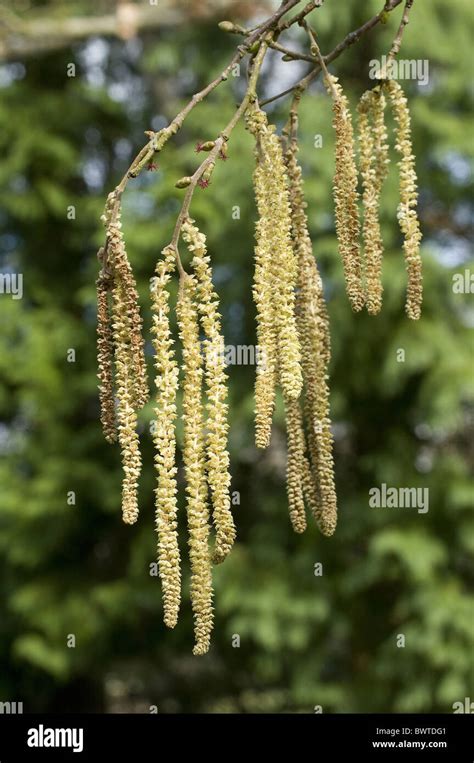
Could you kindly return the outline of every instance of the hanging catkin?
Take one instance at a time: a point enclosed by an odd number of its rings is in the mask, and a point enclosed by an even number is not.
[[[180,285],[177,308],[179,331],[182,342],[184,379],[183,391],[184,448],[183,453],[186,480],[188,528],[191,570],[191,599],[195,624],[195,639],[194,654],[204,654],[208,651],[213,622],[211,561],[208,542],[209,536],[209,511],[207,501],[207,486],[205,466],[205,452],[202,392],[203,363],[200,346],[199,331],[199,317],[196,302],[196,282],[192,276],[185,276]]]
[[[420,252],[421,233],[416,208],[418,195],[417,190],[417,177],[415,169],[415,158],[413,152],[411,135],[410,116],[406,98],[399,83],[393,79],[389,79],[383,84],[389,96],[396,125],[396,140],[395,147],[401,157],[398,163],[399,175],[400,201],[397,215],[400,227],[404,237],[404,251],[408,277],[406,308],[407,316],[414,320],[419,319],[421,313],[422,295],[422,266]]]
[[[156,492],[156,527],[158,535],[158,561],[163,594],[164,621],[167,626],[173,628],[176,624],[179,612],[181,589],[180,560],[177,531],[176,468],[175,462],[176,442],[175,425],[177,412],[176,407],[176,397],[178,386],[178,367],[175,359],[168,315],[169,311],[169,296],[167,286],[175,266],[175,251],[169,246],[163,252],[163,259],[158,262],[151,292],[152,300],[152,331],[155,354],[156,384],[157,388],[155,414],[156,418],[153,436],[155,451],[155,463],[158,481]]]
[[[109,301],[109,297],[112,285],[111,277],[101,273],[96,281],[97,291],[97,347],[98,363],[99,395],[101,410],[101,422],[105,438],[110,444],[117,440],[117,432],[114,397],[114,376],[113,369],[114,349],[111,323],[112,319]]]
[[[296,145],[292,144],[286,155],[290,189],[293,243],[298,262],[298,284],[297,307],[298,328],[302,349],[302,363],[305,386],[304,411],[307,424],[309,463],[306,458],[301,460],[302,485],[305,498],[323,534],[330,535],[334,532],[337,521],[337,501],[335,489],[332,447],[333,442],[329,412],[329,392],[327,382],[327,369],[330,358],[330,343],[328,319],[320,275],[312,251],[305,209],[302,174],[296,155]]]
[[[260,219],[256,230],[257,242],[255,254],[256,258],[256,269],[254,287],[254,297],[257,304],[257,319],[263,319],[263,332],[266,342],[263,353],[270,370],[268,376],[272,381],[272,330],[276,336],[278,375],[284,395],[294,400],[299,397],[302,387],[300,348],[295,315],[295,290],[297,275],[297,264],[291,241],[291,223],[288,182],[281,144],[275,133],[275,127],[268,124],[266,115],[255,107],[248,115],[247,127],[255,136],[257,143],[257,168],[254,176],[255,192]],[[273,399],[270,407],[265,399],[255,401],[261,410],[272,409]],[[262,437],[262,442],[269,438]]]
[[[358,105],[360,170],[363,184],[363,205],[364,211],[363,234],[365,261],[366,295],[367,311],[373,315],[381,310],[383,288],[381,279],[383,248],[379,219],[380,193],[388,168],[388,155],[387,134],[384,120],[385,98],[379,87],[364,93]]]
[[[229,454],[227,448],[228,423],[227,418],[228,413],[224,339],[221,333],[221,320],[218,309],[218,297],[213,287],[210,261],[206,247],[206,238],[194,224],[194,220],[187,218],[182,225],[182,235],[193,257],[191,264],[196,277],[198,302],[201,323],[206,339],[204,345],[206,386],[207,390],[207,437],[206,450],[208,483],[211,491],[213,511],[212,513],[216,536],[213,558],[214,563],[221,563],[231,550],[235,539],[235,526],[231,510],[230,491]]]
[[[134,524],[138,517],[138,484],[141,468],[141,460],[138,435],[136,430],[137,418],[135,406],[134,381],[131,371],[131,363],[129,323],[127,319],[127,301],[122,280],[114,280],[112,313],[113,319],[113,331],[115,355],[115,375],[117,403],[118,438],[120,443],[124,475],[122,489],[122,511],[123,521],[128,524]]]
[[[333,126],[335,130],[335,172],[333,184],[335,207],[335,222],[340,254],[343,262],[347,294],[354,311],[359,311],[363,308],[365,301],[363,282],[363,268],[359,241],[360,229],[358,207],[358,180],[356,167],[352,119],[348,101],[336,77],[328,75],[326,86],[333,99]]]
[[[274,410],[277,360],[277,336],[273,317],[272,286],[270,275],[272,250],[270,240],[271,232],[269,228],[270,218],[268,212],[265,174],[259,157],[257,144],[257,161],[254,173],[254,182],[255,194],[259,216],[256,227],[255,266],[253,289],[253,296],[257,310],[257,337],[259,352],[255,385],[255,441],[258,448],[266,448],[270,443],[272,420]]]
[[[121,228],[120,215],[116,219],[112,220],[107,227],[107,242],[108,254],[113,268],[114,282],[121,284],[124,313],[123,320],[126,322],[130,345],[130,373],[132,388],[132,399],[136,408],[142,408],[148,400],[149,392],[146,371],[146,365],[144,353],[144,342],[142,334],[142,321],[140,313],[138,295],[135,280],[126,251]]]
[[[304,532],[307,526],[305,508],[303,483],[306,458],[305,454],[306,444],[300,402],[285,398],[285,414],[287,434],[287,446],[288,450],[286,475],[288,500],[290,519],[295,532],[300,533]]]

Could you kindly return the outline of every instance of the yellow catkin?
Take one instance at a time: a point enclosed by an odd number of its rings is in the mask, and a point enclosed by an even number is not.
[[[291,221],[288,182],[282,148],[273,126],[268,124],[266,115],[255,108],[247,117],[247,126],[257,139],[258,161],[261,167],[260,188],[255,187],[260,216],[263,221],[261,227],[257,229],[258,235],[256,257],[264,264],[265,270],[261,275],[271,296],[273,320],[277,338],[277,354],[279,378],[284,394],[291,399],[298,399],[302,389],[301,355],[295,315],[295,291],[297,276],[297,264],[291,241]]]
[[[195,624],[195,639],[194,654],[201,655],[208,651],[213,623],[212,584],[211,559],[209,549],[209,511],[207,501],[207,486],[205,466],[205,449],[202,401],[202,391],[203,363],[200,346],[198,309],[195,303],[196,295],[196,283],[194,277],[186,276],[180,286],[177,307],[179,331],[182,342],[184,379],[183,390],[184,447],[183,454],[186,478],[187,510],[191,572],[191,599]]]
[[[329,391],[327,383],[327,370],[330,359],[330,341],[328,320],[321,280],[313,253],[308,228],[301,170],[296,158],[296,146],[292,145],[287,154],[287,164],[291,193],[293,243],[298,262],[298,288],[297,305],[298,329],[301,340],[303,373],[305,385],[304,411],[307,424],[308,448],[311,466],[305,458],[301,460],[302,483],[304,496],[323,534],[330,535],[334,532],[337,521],[337,501],[335,488],[333,455],[332,450],[333,442],[329,412]]]
[[[123,521],[128,524],[134,524],[138,517],[138,484],[141,468],[141,460],[138,435],[136,430],[137,420],[134,397],[133,380],[130,373],[130,338],[129,327],[126,314],[127,308],[127,300],[124,290],[123,281],[114,281],[112,314],[115,357],[115,374],[117,405],[118,437],[120,443],[124,476],[122,488],[122,511]]]
[[[218,298],[212,283],[212,273],[206,247],[206,238],[194,224],[194,220],[187,218],[182,225],[182,235],[193,257],[191,263],[197,282],[198,305],[201,323],[206,339],[204,345],[206,386],[207,390],[207,437],[206,450],[208,483],[211,491],[213,511],[212,513],[216,536],[213,558],[214,563],[221,563],[229,553],[234,543],[236,532],[231,510],[230,491],[229,454],[227,448],[228,425],[227,421],[228,407],[226,402],[227,392],[225,365],[224,339],[221,330],[221,320],[218,308]]]
[[[363,185],[363,204],[364,212],[363,235],[365,259],[366,299],[367,309],[370,314],[376,314],[381,310],[383,288],[381,279],[383,247],[379,218],[380,194],[383,182],[386,176],[388,164],[388,154],[387,135],[384,120],[385,97],[378,89],[364,92],[358,105],[359,127],[359,145],[360,167]]]
[[[404,251],[408,277],[406,311],[409,318],[416,320],[420,318],[422,299],[422,264],[420,254],[420,244],[422,236],[416,211],[418,195],[417,190],[417,178],[411,136],[410,115],[406,98],[399,83],[392,79],[388,79],[384,85],[389,97],[396,125],[396,140],[395,147],[401,157],[398,163],[399,174],[400,201],[397,215],[400,227],[404,237]]]
[[[358,181],[355,157],[353,129],[349,104],[336,77],[330,75],[326,85],[333,98],[333,126],[335,130],[335,172],[333,184],[335,207],[335,223],[340,255],[343,262],[347,294],[353,310],[360,311],[365,303],[363,280],[363,270],[359,240],[360,230],[358,207]]]
[[[303,284],[302,293],[302,300],[305,306],[302,321],[302,329],[308,337],[312,361],[307,363],[306,372],[306,398],[308,413],[308,438],[312,464],[317,474],[317,489],[320,500],[318,506],[313,509],[321,532],[326,535],[333,535],[337,521],[337,500],[335,488],[333,450],[333,441],[329,408],[329,390],[327,382],[327,364],[325,363],[324,344],[322,340],[324,318],[318,310],[320,302],[321,281],[314,258],[308,254],[302,264],[301,279]]]
[[[390,162],[389,158],[388,135],[385,123],[385,115],[386,101],[385,96],[381,87],[377,86],[373,91],[373,96],[371,106],[371,113],[373,128],[374,147],[375,157],[375,169],[376,177],[380,190],[387,176]]]
[[[257,161],[254,176],[254,185],[259,217],[256,226],[255,267],[253,290],[253,296],[257,310],[257,325],[258,359],[255,386],[255,441],[258,448],[266,448],[270,443],[272,420],[275,402],[275,394],[277,359],[277,339],[273,316],[272,289],[270,274],[272,252],[269,243],[268,217],[266,217],[266,194],[265,175],[261,164]]]
[[[127,324],[130,337],[130,374],[132,381],[132,385],[134,404],[139,408],[143,407],[147,401],[149,396],[144,349],[144,342],[142,334],[142,321],[140,313],[138,295],[135,280],[127,254],[121,228],[121,223],[118,219],[110,222],[107,228],[107,241],[108,255],[112,264],[114,275],[114,280],[121,283],[123,287],[125,315],[124,320]]]
[[[290,518],[294,531],[298,533],[304,532],[307,525],[306,520],[303,485],[304,466],[305,462],[305,439],[300,402],[285,398],[285,411],[287,435],[287,445],[288,449],[286,474],[288,499]]]
[[[168,248],[163,251],[163,259],[158,262],[151,291],[152,301],[152,324],[153,344],[155,352],[156,388],[155,426],[153,432],[155,451],[155,465],[157,473],[156,504],[156,526],[158,537],[158,561],[163,594],[164,622],[169,627],[175,627],[178,618],[181,592],[180,558],[177,532],[176,467],[175,461],[176,447],[176,438],[175,427],[177,411],[176,406],[176,398],[178,386],[178,368],[174,353],[169,321],[169,296],[167,286],[175,265],[175,254],[173,248]]]
[[[110,443],[115,442],[117,438],[117,432],[114,397],[114,384],[113,363],[114,353],[113,340],[109,302],[109,296],[111,288],[111,278],[100,274],[96,282],[97,288],[97,348],[98,362],[99,394],[101,409],[101,421],[105,438]]]

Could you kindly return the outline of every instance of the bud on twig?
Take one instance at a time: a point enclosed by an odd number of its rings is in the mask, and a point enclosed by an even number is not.
[[[223,31],[236,34],[245,34],[246,30],[242,26],[238,25],[226,20],[225,20],[218,23],[218,27]]]
[[[181,189],[188,187],[191,183],[193,179],[189,176],[185,176],[180,179],[175,183],[175,187]]]

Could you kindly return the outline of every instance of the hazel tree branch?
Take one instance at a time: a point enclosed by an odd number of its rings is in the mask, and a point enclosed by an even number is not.
[[[397,34],[394,40],[390,51],[388,55],[388,61],[392,61],[399,52],[404,31],[409,22],[409,15],[411,10],[413,6],[414,0],[406,0],[404,9],[400,25],[398,29]]]
[[[401,4],[402,0],[388,0],[380,12],[366,22],[357,29],[351,32],[328,54],[324,58],[324,62],[327,64],[338,58],[345,50],[357,42],[364,35],[380,23],[386,21],[386,14],[394,10],[397,6]],[[302,93],[321,72],[321,68],[318,63],[314,69],[309,71],[305,76],[292,86],[281,92],[262,101],[260,106],[264,106],[286,96],[298,91]]]
[[[175,251],[180,275],[185,275],[179,258],[178,245],[182,225],[188,216],[193,194],[199,182],[206,174],[211,174],[215,163],[222,150],[224,145],[228,140],[232,131],[250,104],[255,101],[257,96],[256,87],[259,74],[268,46],[268,40],[263,40],[255,57],[247,90],[243,99],[232,118],[216,140],[213,148],[191,177],[181,209],[177,219],[172,239],[169,245]]]
[[[207,183],[217,158],[223,150],[231,132],[247,108],[252,99],[256,98],[256,85],[259,72],[268,47],[275,47],[292,59],[300,55],[275,42],[279,35],[294,24],[304,27],[310,36],[310,55],[303,54],[303,60],[309,59],[314,67],[298,82],[290,88],[261,102],[261,107],[288,94],[293,94],[289,123],[290,127],[297,122],[297,113],[302,94],[321,71],[325,69],[325,77],[330,81],[326,66],[378,24],[387,20],[387,14],[399,5],[403,0],[386,0],[383,9],[357,29],[351,32],[326,56],[322,57],[314,34],[306,20],[309,13],[321,6],[324,0],[311,0],[299,12],[288,18],[283,18],[302,0],[283,0],[277,10],[264,22],[251,31],[227,22],[221,22],[220,27],[227,31],[245,35],[245,40],[237,48],[231,60],[222,72],[204,88],[193,96],[167,127],[157,132],[147,131],[149,139],[132,162],[122,179],[108,199],[108,208],[112,219],[118,218],[122,195],[130,179],[135,178],[165,145],[169,139],[179,131],[187,115],[222,82],[227,80],[233,67],[248,54],[254,54],[254,64],[245,96],[228,125],[218,136],[209,154],[189,179],[186,193],[170,246],[175,250],[180,273],[183,269],[179,261],[178,242],[182,225],[188,214],[194,191],[201,180]],[[404,29],[408,22],[408,15],[414,0],[406,0],[405,9],[399,29],[391,49],[396,54],[399,50]],[[107,268],[107,241],[101,256],[103,271]]]

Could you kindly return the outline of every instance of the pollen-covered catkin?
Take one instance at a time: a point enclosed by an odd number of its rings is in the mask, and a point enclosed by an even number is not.
[[[227,418],[228,413],[224,339],[221,330],[221,320],[218,308],[218,297],[213,286],[210,259],[207,253],[206,238],[194,224],[193,220],[187,217],[182,226],[182,235],[193,257],[191,263],[196,279],[200,319],[206,339],[204,344],[205,366],[205,375],[207,391],[207,441],[206,446],[208,483],[211,491],[213,510],[212,514],[216,533],[213,561],[217,564],[224,560],[232,548],[236,533],[231,509],[230,492],[229,454],[227,448],[228,423]]]
[[[327,88],[333,98],[333,126],[335,130],[335,172],[333,184],[335,207],[335,221],[339,250],[343,263],[347,294],[354,311],[360,311],[365,303],[363,280],[363,267],[359,241],[360,229],[358,206],[358,179],[356,166],[352,120],[348,101],[336,77],[329,75],[329,79],[326,83]]]
[[[260,280],[254,284],[254,295],[258,296],[263,281],[271,299],[272,313],[272,322],[276,336],[278,372],[283,393],[291,399],[298,399],[302,388],[302,378],[300,348],[295,315],[295,291],[297,272],[297,265],[291,241],[291,224],[288,183],[282,148],[273,126],[268,124],[266,114],[255,107],[247,115],[247,127],[255,136],[257,143],[257,168],[260,164],[261,174],[257,171],[255,177],[255,190],[260,220],[257,228],[256,277]]]
[[[336,527],[337,519],[337,500],[335,487],[333,449],[333,440],[329,410],[329,390],[327,382],[327,365],[325,361],[325,350],[323,338],[325,330],[325,318],[318,309],[321,297],[322,284],[314,258],[308,253],[303,260],[301,269],[302,299],[304,307],[301,323],[301,327],[308,339],[306,362],[305,384],[306,394],[305,400],[308,420],[308,440],[312,466],[316,469],[318,502],[313,508],[318,525],[323,535],[332,535]]]
[[[101,421],[105,439],[110,443],[115,442],[117,438],[117,432],[114,397],[114,378],[113,367],[114,349],[111,322],[112,318],[109,305],[109,296],[111,288],[111,279],[101,274],[96,281],[97,291],[97,346],[98,364],[99,392],[101,411]]]
[[[175,456],[176,452],[176,439],[175,426],[177,413],[176,398],[178,387],[178,366],[175,358],[169,322],[169,295],[167,286],[175,265],[175,251],[169,246],[163,252],[163,259],[158,262],[151,290],[152,302],[152,328],[156,375],[155,383],[157,388],[155,414],[156,418],[153,434],[155,450],[155,465],[157,473],[157,487],[155,492],[156,510],[156,526],[158,537],[158,561],[163,595],[164,621],[167,626],[173,628],[177,622],[180,604],[181,587],[180,559],[177,529],[177,493]]]
[[[123,281],[114,281],[113,293],[112,322],[115,356],[115,375],[117,403],[118,438],[120,443],[124,475],[122,489],[122,511],[123,521],[128,524],[134,524],[138,517],[138,484],[141,468],[141,460],[138,435],[136,430],[137,420],[134,395],[133,380],[130,374],[130,336],[127,318],[127,303]]]
[[[307,427],[308,445],[311,467],[305,459],[302,463],[302,483],[304,496],[323,534],[329,535],[334,532],[337,520],[337,501],[335,488],[331,425],[329,414],[329,392],[327,382],[327,369],[330,358],[330,341],[328,320],[321,280],[314,257],[308,229],[301,168],[297,162],[296,145],[292,145],[286,154],[292,212],[292,228],[293,242],[298,262],[298,278],[297,307],[298,329],[301,340],[304,383],[304,410]]]
[[[273,313],[271,271],[271,258],[272,252],[270,242],[269,219],[266,215],[267,210],[266,203],[267,199],[265,177],[261,163],[258,159],[254,173],[254,185],[259,217],[256,225],[255,268],[253,288],[253,296],[257,311],[257,337],[259,352],[255,385],[255,441],[258,448],[266,448],[270,443],[272,420],[275,402],[276,371],[277,365],[277,338]]]
[[[185,468],[187,500],[187,513],[191,570],[191,600],[194,617],[195,645],[192,653],[201,655],[208,651],[213,623],[212,586],[211,559],[209,549],[209,512],[207,500],[207,486],[205,466],[204,424],[202,402],[202,391],[203,363],[200,346],[198,310],[196,304],[196,282],[193,276],[185,276],[180,285],[177,307],[177,313],[180,337],[182,342],[184,379],[183,384],[183,399],[184,443],[183,456]]]
[[[300,401],[285,398],[285,412],[287,435],[287,448],[288,446],[286,477],[290,518],[294,531],[298,533],[304,532],[307,526],[305,508],[303,486],[305,459],[305,438]]]
[[[363,234],[365,261],[366,301],[368,312],[373,315],[381,310],[383,288],[381,279],[383,247],[379,218],[380,196],[381,188],[387,172],[388,156],[387,135],[384,120],[385,97],[380,89],[365,91],[358,104],[359,128],[359,147],[360,165],[363,187],[363,205],[364,211]]]
[[[408,277],[406,308],[407,316],[414,320],[419,319],[421,313],[422,295],[422,264],[420,254],[420,244],[422,236],[416,211],[418,195],[417,190],[417,177],[415,169],[415,158],[413,152],[411,135],[410,116],[406,98],[400,85],[396,80],[388,79],[384,86],[388,93],[396,125],[396,140],[395,147],[401,157],[398,163],[399,174],[400,201],[397,215],[401,230],[404,235],[404,251]]]
[[[130,340],[130,368],[129,372],[132,380],[132,393],[135,406],[141,409],[146,403],[149,396],[144,349],[144,342],[142,334],[142,321],[140,313],[138,296],[135,279],[132,270],[126,251],[119,217],[108,224],[107,231],[107,246],[114,273],[114,280],[122,283],[123,289],[125,314],[123,319],[127,323]]]

